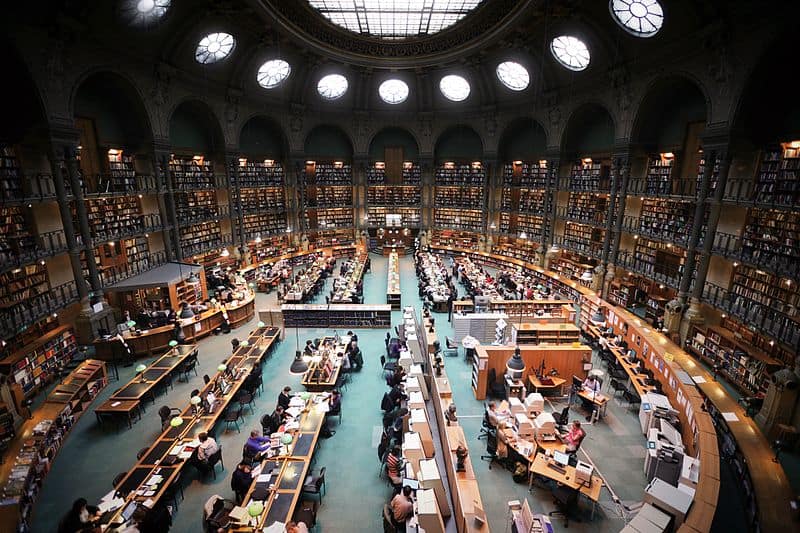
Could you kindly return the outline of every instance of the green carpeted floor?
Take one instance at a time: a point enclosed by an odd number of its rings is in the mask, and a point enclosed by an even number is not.
[[[366,363],[344,393],[342,422],[331,439],[322,440],[315,467],[327,467],[327,491],[318,515],[318,532],[381,531],[381,505],[391,496],[391,488],[378,475],[379,465],[376,451],[381,427],[380,399],[387,388],[381,376],[379,357],[384,353],[384,329],[364,329],[357,332]],[[230,339],[243,336],[255,326],[256,319],[227,335],[201,340],[198,373],[187,383],[175,383],[174,390],[158,398],[132,430],[101,429],[90,411],[76,424],[47,477],[33,515],[33,531],[51,532],[74,499],[82,496],[94,503],[111,489],[113,477],[135,464],[137,451],[153,442],[159,432],[158,408],[162,405],[185,406],[191,390],[200,386],[203,374],[213,374],[220,361],[230,353]],[[617,532],[624,526],[625,510],[613,501],[611,490],[624,505],[640,502],[646,480],[643,472],[644,444],[636,411],[629,411],[623,402],[611,401],[605,419],[588,427],[581,458],[593,462],[612,490],[605,489],[593,516],[587,501],[581,500],[581,522],[570,522],[570,531]],[[280,389],[287,384],[299,391],[299,377],[288,372],[297,343],[332,332],[319,329],[289,330],[264,367],[264,392],[256,401],[255,414],[247,414],[240,433],[217,428],[218,441],[223,445],[225,469],[216,479],[199,479],[190,468],[183,480],[185,500],[179,503],[171,532],[201,532],[202,504],[214,493],[231,499],[230,478],[250,429],[260,428],[259,417],[273,410]],[[495,531],[507,530],[507,500],[528,498],[533,512],[547,512],[555,509],[547,487],[536,487],[529,493],[527,486],[514,483],[509,472],[495,465],[492,470],[479,458],[485,447],[485,440],[478,440],[484,404],[474,399],[470,382],[471,370],[462,356],[445,359],[460,422],[468,438],[468,446],[490,526]],[[365,303],[385,303],[387,259],[372,254],[372,272],[367,274],[364,283]],[[404,306],[420,307],[412,258],[401,259],[401,285]],[[120,368],[120,382],[112,382],[94,403],[98,405],[133,376],[133,368]],[[445,314],[437,316],[438,337],[454,336]],[[258,294],[257,310],[275,305],[275,295]],[[563,531],[563,521],[555,519],[554,530]],[[400,311],[393,312],[394,324],[400,321]],[[584,417],[579,407],[572,408],[574,415]],[[560,410],[564,404],[553,403],[553,410]],[[325,291],[317,299],[324,301]]]

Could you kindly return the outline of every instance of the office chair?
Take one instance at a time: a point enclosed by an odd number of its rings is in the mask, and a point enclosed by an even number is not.
[[[498,382],[496,372],[494,368],[489,370],[487,389],[488,388],[487,392],[489,396],[501,399],[506,399],[506,393],[504,384],[502,382]]]
[[[610,381],[610,387],[614,390],[613,394],[615,397],[618,392],[623,392],[627,390],[626,386],[622,383],[621,383],[617,380],[612,378]]]
[[[623,393],[623,398],[628,404],[628,408],[641,404],[641,398],[637,395],[631,391],[625,390]]]
[[[137,453],[137,459],[140,459],[145,456],[145,455],[149,449],[149,445],[145,447],[140,449]]]
[[[480,432],[477,438],[480,439],[486,437],[488,438],[490,432],[494,430],[494,429],[490,422],[488,411],[488,407],[484,404],[484,416],[482,421],[481,426]]]
[[[458,356],[458,344],[453,341],[453,340],[446,336],[445,338],[446,342],[446,349],[442,351],[444,351],[444,356]]]
[[[160,408],[158,412],[161,421],[162,431],[166,429],[169,425],[170,420],[174,417],[180,416],[181,412],[180,410],[175,408],[171,408],[165,405]]]
[[[558,484],[552,493],[557,510],[547,513],[551,517],[555,516],[565,518],[564,527],[568,528],[570,514],[576,509],[578,500],[578,491],[562,484]],[[581,521],[577,518],[572,518],[576,521]]]
[[[117,474],[114,478],[112,482],[113,488],[118,489],[120,484],[126,476],[127,476],[128,472],[122,472]]]
[[[554,418],[555,424],[560,431],[565,431],[567,426],[569,422],[569,405],[568,405],[562,409],[561,413],[554,414]]]
[[[317,513],[319,506],[317,502],[310,500],[304,500],[299,503],[294,513],[293,518],[294,522],[303,522],[309,531],[313,530],[316,525]]]
[[[397,533],[396,525],[394,525],[392,512],[389,503],[385,503],[383,507],[382,513],[383,523],[383,533]]]
[[[212,475],[214,480],[216,480],[216,464],[221,464],[223,472],[225,468],[224,465],[222,453],[222,447],[223,446],[219,445],[218,450],[208,458],[208,470]]]
[[[326,491],[326,480],[325,482],[326,467],[322,467],[320,470],[318,475],[314,475],[313,472],[309,473],[306,477],[303,485],[302,492],[305,494],[311,494],[318,495],[320,499],[320,506],[322,503],[322,499]]]
[[[229,429],[231,424],[234,424],[237,430],[237,434],[240,430],[238,422],[240,418],[243,421],[243,409],[240,404],[237,409],[229,408],[225,414],[224,419],[226,423],[226,431]]]
[[[495,430],[488,432],[487,437],[487,441],[486,454],[480,456],[480,460],[488,460],[489,464],[488,468],[491,470],[493,461],[498,460],[497,451],[497,434]]]
[[[387,362],[386,356],[382,355],[381,354],[380,359],[382,370],[383,376],[388,372],[394,372],[398,364],[392,361]]]

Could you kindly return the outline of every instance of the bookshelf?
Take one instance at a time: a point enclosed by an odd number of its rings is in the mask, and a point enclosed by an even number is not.
[[[5,200],[19,199],[24,196],[22,185],[22,174],[20,166],[15,150],[12,146],[4,144],[0,144],[0,199]]]
[[[417,186],[397,185],[399,186],[376,185],[374,186],[369,186],[367,192],[367,204],[370,206],[421,206],[421,187]]]
[[[664,315],[665,307],[669,300],[664,297],[648,294],[645,304],[645,319],[652,323],[654,323],[656,319]]]
[[[634,252],[634,261],[633,268],[646,276],[657,280],[676,288],[680,281],[687,254],[686,250],[667,242],[661,242],[639,237],[636,241]]]
[[[518,161],[504,164],[503,169],[503,183],[504,187],[514,187],[516,186],[537,189],[546,189],[548,181],[548,169],[546,160],[541,160],[536,162]]]
[[[93,239],[104,241],[111,240],[126,235],[131,235],[144,232],[140,201],[137,196],[125,196],[121,197],[109,197],[84,200],[90,229]],[[77,219],[77,210],[73,204],[72,212],[75,225],[79,227]]]
[[[387,225],[386,216],[388,214],[400,215],[402,227],[406,228],[411,227],[418,227],[421,223],[421,210],[417,208],[401,207],[367,207],[367,224],[371,227],[383,227]]]
[[[591,158],[584,158],[572,165],[569,177],[569,189],[572,191],[589,191],[593,192],[602,191],[608,191],[610,188],[610,166],[601,161],[595,160]]]
[[[510,189],[504,187],[501,198],[501,209],[504,210],[541,214],[546,210],[547,200],[547,194],[544,190],[520,188]]]
[[[748,266],[739,264],[733,271],[730,291],[734,297],[741,296],[765,308],[770,308],[782,314],[793,315],[800,306],[800,290],[796,281]]]
[[[367,181],[368,185],[399,185],[392,179],[386,174],[385,162],[375,162],[372,166],[367,169]],[[417,185],[421,184],[421,169],[419,165],[411,161],[405,161],[403,163],[399,177],[401,183],[405,185]]]
[[[539,248],[539,244],[535,239],[537,238],[535,234],[529,233],[527,239],[520,239],[512,237],[499,236],[496,243],[493,248],[493,252],[497,254],[522,260],[528,262],[534,262],[536,253]]]
[[[777,272],[787,271],[791,272],[794,264],[800,259],[800,212],[794,211],[772,210],[760,208],[752,208],[749,212],[748,219],[742,235],[742,247],[741,251],[743,259]]]
[[[683,244],[687,243],[692,228],[695,206],[694,202],[651,198],[645,198],[642,202],[638,231],[646,235],[673,242]]]
[[[462,230],[479,232],[483,231],[484,212],[480,210],[468,209],[436,208],[434,211],[434,225],[438,228],[448,228]]]
[[[74,356],[77,350],[77,343],[72,329],[67,326],[62,326],[50,332],[35,342],[11,354],[0,361],[0,373],[7,375],[10,383],[18,384],[21,388],[26,397],[31,395],[50,382],[59,368],[70,361]]]
[[[605,224],[608,206],[608,199],[606,195],[577,192],[570,192],[566,213],[567,218],[590,224],[597,226],[602,226]]]
[[[775,204],[793,206],[800,203],[800,141],[792,141],[776,146],[767,148],[762,151],[755,186],[755,203]]]
[[[431,243],[435,245],[460,248],[473,249],[477,249],[479,241],[479,234],[472,232],[457,231],[444,229],[433,229],[431,237]]]
[[[352,229],[334,229],[332,230],[321,230],[311,233],[310,239],[314,248],[322,248],[334,246],[342,246],[352,244],[355,242]]]
[[[193,254],[203,250],[220,247],[222,243],[222,238],[219,224],[215,222],[203,222],[180,227],[180,244],[182,249],[189,251]]]
[[[483,205],[483,187],[478,187],[466,186],[462,187],[448,186],[435,186],[434,205],[438,207],[473,208]]]
[[[193,156],[173,156],[169,163],[169,169],[172,176],[173,184],[174,188],[180,190],[191,190],[214,189],[216,186],[213,164],[200,154]]]
[[[285,233],[287,226],[286,212],[251,214],[242,216],[242,227],[246,240],[252,240],[257,238],[280,233]]]
[[[391,320],[392,306],[388,304],[369,305],[361,304],[283,304],[281,308],[285,327],[338,328],[391,328]]]
[[[539,241],[544,230],[544,218],[540,216],[529,214],[500,213],[500,232],[512,235],[520,235],[524,234],[525,239],[520,239],[525,242],[534,241]]]
[[[37,246],[36,241],[31,231],[31,222],[26,214],[25,208],[21,206],[1,206],[0,211],[0,264],[16,262],[19,257],[26,257],[35,254]]]
[[[174,192],[175,201],[178,218],[181,222],[204,220],[219,217],[219,211],[217,201],[216,191],[212,190],[196,190],[187,192],[181,191]]]
[[[129,192],[133,193],[138,191],[135,167],[135,159],[133,155],[124,153],[124,151],[117,149],[108,149],[108,156],[109,180],[106,184],[104,192]]]
[[[580,343],[580,329],[573,324],[561,323],[551,323],[525,322],[518,324],[512,322],[517,345],[560,344]]]
[[[16,268],[7,272],[0,274],[0,307],[7,308],[18,305],[39,295],[47,293],[50,289],[48,273],[46,265],[39,262]]]
[[[564,226],[563,246],[567,248],[578,252],[585,255],[599,258],[602,252],[605,230],[594,226],[573,222],[566,222]]]
[[[593,274],[596,261],[590,258],[577,254],[566,252],[562,252],[559,257],[552,262],[550,266],[551,270],[560,274],[560,275],[586,286],[590,284],[592,280],[585,280],[581,279],[582,275],[587,271]]]
[[[699,154],[697,176],[695,189],[698,196],[700,192],[702,179],[705,169],[706,161],[704,152],[700,149]],[[716,159],[714,167],[710,178],[709,191],[709,197],[713,196],[718,182],[719,170],[719,159]]]
[[[670,195],[672,192],[672,174],[675,158],[671,152],[657,154],[651,155],[648,159],[647,173],[645,183],[645,194],[650,195]]]
[[[239,201],[242,212],[246,214],[250,213],[259,212],[286,211],[286,205],[284,191],[284,187],[265,186],[257,188],[241,188],[239,192]]]
[[[175,287],[178,303],[182,302],[186,302],[191,305],[201,302],[203,298],[202,295],[202,285],[198,283],[188,283],[184,280],[181,280]]]
[[[735,332],[720,326],[692,326],[691,334],[687,345],[691,353],[699,357],[710,365],[720,365],[720,372],[741,391],[748,395],[766,393],[769,383],[770,375],[782,366],[782,363],[748,342],[739,331]]]
[[[307,161],[305,171],[306,185],[310,184],[340,186],[345,186],[352,187],[353,181],[351,165],[340,161],[326,162]]]
[[[321,208],[317,209],[307,210],[304,214],[305,227],[312,231],[319,229],[321,230],[335,228],[352,228],[354,224],[353,210],[350,208]]]
[[[283,187],[285,178],[284,174],[284,170],[280,162],[272,160],[265,160],[261,161],[244,158],[240,158],[236,170],[238,184],[240,188],[251,188],[256,189],[264,187]]]
[[[611,282],[608,296],[608,300],[616,305],[624,308],[628,308],[635,302],[636,286],[635,284],[619,280],[615,280]]]
[[[484,187],[486,178],[484,169],[480,162],[474,162],[470,164],[457,164],[453,162],[446,162],[435,169],[435,185],[441,186]]]
[[[147,238],[142,236],[122,240],[122,249],[129,269],[136,272],[142,272],[154,266],[150,262],[149,242]]]

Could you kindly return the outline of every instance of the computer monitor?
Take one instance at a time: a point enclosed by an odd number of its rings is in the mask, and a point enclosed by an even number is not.
[[[566,453],[558,451],[554,451],[554,458],[555,462],[563,466],[567,466],[569,460],[569,456]]]
[[[635,360],[637,355],[635,350],[633,349],[629,349],[627,353],[627,357],[632,360]]]
[[[580,377],[573,375],[572,378],[572,386],[577,389],[579,390],[581,389],[583,385],[583,381]]]
[[[137,501],[130,501],[123,511],[121,515],[124,521],[128,521],[132,517],[139,505]]]

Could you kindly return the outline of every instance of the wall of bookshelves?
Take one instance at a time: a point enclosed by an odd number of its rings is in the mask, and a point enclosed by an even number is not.
[[[434,225],[438,228],[447,228],[479,232],[483,232],[484,220],[484,213],[482,210],[468,209],[436,208],[434,211]]]
[[[252,258],[252,262],[255,263],[293,251],[290,245],[290,236],[285,233],[282,234],[258,238],[249,242],[249,246]]]
[[[431,243],[435,245],[446,246],[469,249],[477,249],[479,242],[479,234],[474,232],[461,231],[444,229],[433,229],[431,235]]]
[[[681,244],[687,245],[692,228],[695,208],[695,203],[688,201],[671,200],[652,198],[646,198],[642,201],[638,227],[638,231],[647,235]]]
[[[751,208],[749,214],[748,219],[742,235],[742,258],[750,262],[777,272],[796,272],[796,264],[800,257],[800,212],[796,211],[773,210],[761,208]]]
[[[353,227],[354,217],[352,208],[321,208],[317,209],[305,210],[304,217],[305,228],[311,231],[333,228],[349,228]]]
[[[180,227],[180,241],[182,249],[191,250],[198,250],[214,248],[221,246],[222,240],[220,225],[215,222],[203,222]]]
[[[259,237],[263,238],[273,234],[285,233],[287,225],[286,212],[279,212],[277,213],[271,213],[249,214],[242,217],[243,230],[246,240],[250,241]]]
[[[32,222],[27,215],[24,206],[0,206],[0,264],[14,262],[16,258],[28,256],[34,253],[37,245],[32,230]]]
[[[527,239],[524,239],[512,237],[500,236],[494,246],[492,252],[497,254],[522,260],[529,262],[533,262],[535,258],[535,253],[539,248],[539,244],[534,237],[529,234]]]
[[[421,187],[404,185],[396,186],[376,185],[378,186],[369,186],[367,190],[367,204],[370,206],[421,206]]]
[[[274,211],[285,212],[286,206],[284,188],[282,187],[267,186],[258,188],[241,188],[239,197],[240,205],[243,213],[266,212]]]
[[[16,268],[7,272],[0,274],[0,308],[8,309],[14,306],[24,304],[24,302],[49,291],[50,287],[46,264],[40,262]]]
[[[535,162],[519,161],[504,164],[503,169],[503,183],[504,187],[510,187],[517,186],[536,189],[543,189],[547,187],[548,175],[548,168],[545,160]]]
[[[93,239],[99,241],[113,240],[125,235],[134,235],[145,231],[140,200],[137,196],[125,196],[121,197],[109,197],[84,200],[91,234]],[[76,207],[72,205],[73,223],[80,228]]]
[[[605,226],[608,206],[608,199],[607,195],[578,192],[570,192],[566,209],[562,211],[569,218],[597,226]]]
[[[536,215],[510,213],[502,212],[500,215],[500,232],[513,235],[519,235],[524,233],[525,239],[533,241],[540,241],[544,226],[544,218]]]
[[[23,197],[22,174],[19,162],[14,147],[4,144],[0,144],[0,199],[5,200],[19,199]]]
[[[108,150],[108,179],[101,184],[101,190],[96,192],[138,192],[139,188],[137,184],[137,175],[135,167],[135,158],[133,154],[125,153],[123,150],[113,149]]]
[[[670,243],[651,240],[640,236],[636,241],[633,257],[633,264],[629,266],[646,276],[676,288],[680,281],[687,254],[686,250]]]
[[[169,163],[169,169],[172,177],[174,189],[182,190],[191,190],[214,189],[216,186],[213,163],[202,156],[198,155],[193,157],[185,156],[173,156]]]
[[[418,227],[421,223],[421,211],[419,208],[401,207],[374,207],[370,206],[367,210],[367,224],[371,227],[383,227],[387,225],[386,214],[396,215],[401,215],[401,227]]]
[[[449,186],[436,186],[434,194],[434,203],[436,207],[474,208],[483,205],[483,198],[484,188],[468,186],[461,187]]]
[[[58,369],[73,358],[77,350],[77,343],[72,329],[66,326],[62,326],[50,332],[34,343],[23,348],[0,361],[0,373],[8,375],[9,381],[20,385],[25,395],[29,396],[51,381],[52,377]]]
[[[704,152],[701,149],[698,154],[699,158],[697,171],[697,175],[695,189],[697,194],[700,194],[702,178],[705,171],[706,159]],[[719,159],[716,159],[714,167],[711,173],[708,196],[713,197],[718,182],[719,170]]]
[[[562,252],[550,265],[550,270],[558,273],[562,276],[587,286],[592,282],[588,280],[581,279],[583,274],[588,271],[592,274],[597,261],[591,258],[578,254],[567,252]]]
[[[794,141],[776,146],[766,148],[762,153],[755,185],[755,199],[757,203],[774,204],[789,206],[795,206],[800,204],[800,142]]]
[[[648,160],[648,164],[645,187],[645,193],[649,195],[668,195],[672,194],[672,175],[675,159],[671,153],[664,153],[651,155]]]
[[[480,163],[462,164],[458,164],[451,162],[447,162],[437,168],[435,172],[435,185],[441,186],[484,187],[486,177],[484,168]]]
[[[239,187],[244,188],[283,187],[285,178],[284,170],[280,162],[272,160],[257,161],[245,158],[240,158],[236,171]]]
[[[399,175],[391,175],[387,172],[386,167],[384,162],[376,162],[372,166],[367,168],[367,181],[368,185],[417,185],[421,184],[421,169],[419,165],[411,161],[404,161]]]
[[[567,248],[588,256],[599,258],[602,252],[605,230],[594,226],[569,221],[564,224],[563,240],[561,244]]]
[[[589,191],[594,192],[610,190],[610,164],[604,161],[596,160],[589,158],[583,158],[571,167],[569,178],[569,189],[572,191]]]
[[[310,241],[315,248],[321,248],[333,246],[340,246],[352,244],[355,242],[353,232],[351,229],[334,229],[332,230],[319,230],[311,233],[310,237]]]

